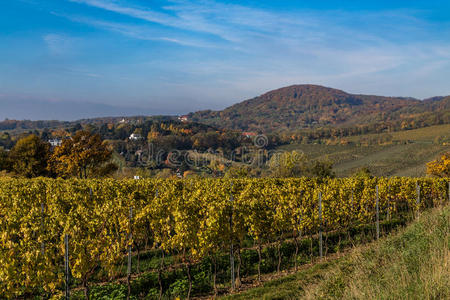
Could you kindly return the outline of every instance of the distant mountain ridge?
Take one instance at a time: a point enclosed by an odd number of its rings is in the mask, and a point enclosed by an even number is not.
[[[233,105],[221,111],[206,110],[188,114],[190,120],[221,127],[243,130],[270,131],[296,129],[323,126],[338,126],[377,123],[375,122],[397,121],[403,118],[409,118],[422,114],[450,110],[450,96],[444,97],[435,97],[424,100],[420,100],[413,98],[350,94],[340,90],[317,85],[294,85],[270,91],[262,95]]]
[[[370,95],[351,94],[341,90],[317,85],[294,85],[270,91],[257,97],[240,102],[220,111],[205,110],[187,114],[189,121],[201,123],[218,128],[260,132],[294,131],[299,129],[323,127],[351,127],[357,125],[379,124],[385,122],[390,123],[399,122],[406,120],[410,123],[417,120],[421,123],[408,129],[432,125],[450,123],[450,96],[438,96],[420,100],[410,97],[390,97]],[[78,123],[85,124],[99,125],[118,122],[124,118],[137,123],[147,119],[164,120],[177,120],[177,116],[171,115],[134,115],[125,109],[114,108],[114,111],[104,110],[103,115],[117,115],[113,117],[105,117],[83,118],[73,121],[43,120],[39,121],[21,120],[8,120],[0,121],[0,130],[29,130],[70,126]],[[23,110],[32,110],[42,103],[38,102],[32,106],[23,105]],[[72,106],[63,108],[70,110]],[[78,111],[84,111],[79,106]]]

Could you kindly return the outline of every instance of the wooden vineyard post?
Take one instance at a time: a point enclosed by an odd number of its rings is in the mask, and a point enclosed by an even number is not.
[[[65,266],[65,298],[66,300],[69,299],[70,295],[70,278],[69,259],[69,238],[68,234],[65,234],[64,238],[65,248],[64,258]]]
[[[318,193],[319,203],[319,253],[321,259],[323,256],[323,250],[322,233],[322,196],[321,192]]]
[[[419,210],[421,197],[420,196],[421,191],[420,186],[418,182],[416,182],[416,192],[417,196],[416,201],[416,207],[417,211],[416,214],[416,218],[420,217],[419,216]]]
[[[302,200],[304,192],[302,189],[300,192],[300,201],[298,209],[299,207],[300,214],[298,219],[296,222],[297,229],[296,227],[298,237],[294,237],[295,239],[295,247],[294,263],[295,271],[299,270],[298,269],[298,263],[297,261],[299,246],[298,242],[299,244],[298,238],[302,239],[301,238],[302,232],[301,230],[302,214],[301,206],[302,208]]]
[[[390,192],[391,192],[390,184],[388,185],[388,189],[387,204],[388,204],[387,207],[387,220],[390,221],[391,219],[391,202],[390,200],[391,196]]]
[[[349,223],[347,226],[347,235],[349,240],[352,244],[354,247],[353,242],[353,240],[351,236],[351,229],[353,226],[353,216],[355,213],[354,195],[354,188],[352,188],[351,196],[350,201],[351,207],[351,211],[349,215]]]
[[[232,185],[231,183],[230,196],[230,200],[229,198],[230,204],[230,214],[229,218],[230,234],[230,269],[231,287],[231,291],[235,291],[235,279],[234,262],[233,235],[232,237],[233,227],[233,199],[232,190]]]
[[[132,207],[130,207],[129,212],[129,236],[128,255],[127,275],[127,284],[128,288],[127,299],[128,300],[130,299],[131,291],[131,275],[132,257],[132,246],[131,242],[132,238],[132,230],[131,232],[132,227],[132,223],[133,211]]]
[[[376,189],[376,239],[378,240],[380,235],[379,218],[379,187],[377,184]]]

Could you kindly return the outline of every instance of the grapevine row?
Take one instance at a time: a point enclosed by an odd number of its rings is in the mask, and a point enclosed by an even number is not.
[[[316,234],[321,227],[324,231],[343,230],[359,224],[367,224],[373,222],[375,214],[375,187],[379,186],[380,214],[389,217],[401,211],[408,211],[415,214],[419,209],[449,200],[447,179],[415,178],[352,178],[320,180],[307,178],[284,179],[213,179],[171,180],[148,179],[142,180],[69,180],[0,178],[0,295],[7,298],[13,298],[35,294],[55,295],[64,284],[64,235],[70,235],[70,267],[72,274],[87,289],[92,275],[101,267],[113,279],[116,275],[116,265],[123,259],[129,245],[139,249],[143,245],[158,247],[165,251],[182,253],[184,262],[190,265],[216,253],[227,251],[231,246],[240,247],[249,236],[259,248],[263,243],[280,241],[280,237],[288,235],[296,239],[302,234]],[[322,193],[322,222],[318,219],[318,191]],[[135,214],[131,223],[129,217],[130,206]],[[420,185],[420,201],[417,201],[417,185]]]

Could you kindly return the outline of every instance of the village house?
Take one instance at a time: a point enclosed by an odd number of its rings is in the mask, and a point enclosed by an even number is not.
[[[53,138],[55,139],[49,139],[48,142],[53,147],[61,146],[62,144],[62,139],[58,138]]]
[[[250,138],[254,137],[258,135],[256,132],[242,132],[242,136],[247,137],[245,138]]]
[[[139,140],[143,139],[142,135],[137,133],[132,133],[129,138],[131,140]]]
[[[188,120],[188,116],[186,115],[182,115],[184,116],[179,116],[178,119],[179,120],[182,122],[187,122]]]

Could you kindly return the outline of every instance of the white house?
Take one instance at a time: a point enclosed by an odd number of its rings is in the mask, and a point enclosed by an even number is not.
[[[144,138],[140,135],[142,134],[132,133],[129,138],[131,140],[140,140]]]
[[[59,138],[55,138],[53,139],[49,139],[48,141],[52,147],[61,146],[62,144],[62,140]]]

